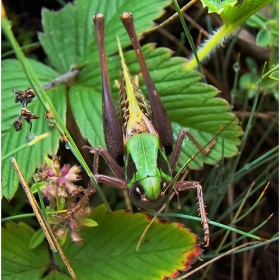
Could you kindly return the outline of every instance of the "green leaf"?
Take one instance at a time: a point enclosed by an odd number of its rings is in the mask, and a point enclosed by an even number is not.
[[[272,72],[270,76],[268,77],[271,78],[273,80],[277,81],[278,83],[279,81],[279,71],[278,70],[273,72]]]
[[[263,78],[261,85],[261,89],[266,93],[272,93],[275,95],[276,93],[276,97],[277,97],[279,86],[279,72],[278,70],[276,71],[272,71],[270,75]]]
[[[18,225],[13,223],[7,223],[6,228],[2,227],[2,279],[31,279],[40,279],[49,265],[51,261],[49,253],[48,248],[45,243],[39,246],[32,250],[28,247],[31,239],[35,232],[35,230],[26,224],[21,221]]]
[[[31,249],[33,249],[37,247],[42,243],[45,238],[45,235],[43,231],[42,232],[42,228],[39,228],[33,235],[31,239],[30,238],[29,247]]]
[[[32,193],[34,194],[38,192],[38,188],[41,192],[46,186],[48,184],[45,182],[35,182],[30,188]]]
[[[258,16],[258,14],[255,14],[251,16],[246,22],[247,25],[251,27],[262,29],[266,29],[266,23],[263,19]]]
[[[153,26],[153,20],[163,14],[163,7],[167,6],[172,1],[168,0],[159,0],[153,1],[145,0],[141,1],[119,0],[113,6],[111,1],[98,1],[78,0],[73,3],[67,4],[64,8],[57,12],[51,11],[44,9],[42,14],[43,20],[43,33],[39,34],[39,38],[45,51],[55,68],[62,73],[69,71],[70,67],[74,65],[84,65],[93,59],[98,60],[97,51],[95,45],[95,39],[93,21],[92,19],[95,14],[100,12],[104,14],[106,23],[106,36],[108,40],[106,43],[106,49],[108,54],[113,54],[117,49],[116,38],[117,34],[126,46],[129,45],[129,40],[123,27],[119,19],[120,14],[125,11],[131,11],[134,15],[138,32],[141,32]]]
[[[204,43],[197,51],[197,56],[200,62],[207,57],[208,57],[211,52],[213,52],[216,47],[223,44],[230,34],[238,27],[242,24],[252,15],[260,9],[272,1],[273,0],[264,0],[266,1],[258,0],[239,0],[235,1],[229,0],[222,1],[218,0],[202,0],[203,6],[207,6],[209,8],[209,12],[215,12],[220,15],[223,22],[223,25],[208,39]],[[197,62],[194,56],[188,61],[187,69],[193,69],[197,66]]]
[[[245,89],[249,92],[247,92],[248,98],[250,98],[254,97],[257,93],[258,88],[258,84],[257,83],[259,78],[253,73],[246,73],[240,77],[239,84],[240,88]]]
[[[224,23],[225,24],[230,26],[229,28],[233,31],[237,27],[245,21],[252,15],[260,9],[272,1],[272,0],[235,0],[228,0],[224,1],[214,0],[203,0],[202,3],[209,8],[209,12],[214,12],[220,15]]]
[[[247,57],[245,60],[246,62],[246,64],[251,71],[251,72],[255,73],[258,69],[258,65],[256,61],[252,58],[251,57]]]
[[[139,29],[143,31],[153,26],[153,20],[163,14],[163,7],[169,4],[171,0],[143,1],[135,2],[126,0],[120,1],[114,6],[110,3],[84,0],[78,0],[73,4],[69,4],[56,13],[43,9],[43,20],[44,32],[38,36],[49,58],[59,73],[40,63],[30,60],[31,66],[43,84],[49,82],[68,71],[72,66],[78,64],[82,67],[92,60],[98,62],[97,50],[95,48],[95,40],[92,16],[98,12],[104,12],[106,20],[111,22],[111,32],[109,28],[111,44],[107,44],[113,53],[117,50],[115,38],[117,34],[120,35],[119,29],[128,46],[129,40],[121,26],[119,16],[125,9],[134,12]],[[24,143],[29,133],[29,127],[25,122],[22,130],[18,132],[14,131],[13,123],[20,113],[20,105],[14,103],[14,97],[11,92],[13,88],[25,91],[30,85],[19,63],[15,60],[4,60],[2,66],[2,155],[9,153]],[[88,86],[86,79],[95,77],[88,77],[85,72],[81,72],[75,85],[70,88],[70,100],[75,117],[84,136],[90,138],[93,146],[104,145],[101,115],[101,102],[100,91]],[[44,156],[57,153],[60,136],[54,128],[50,128],[44,120],[45,112],[36,98],[28,107],[31,112],[39,116],[39,120],[33,120],[33,128],[31,132],[37,135],[47,132],[51,132],[52,136],[36,144],[21,151],[14,155],[26,180],[30,181],[36,166],[44,162]],[[18,188],[18,179],[8,159],[2,161],[2,194],[8,199],[12,198]],[[58,86],[49,95],[61,118],[65,123],[66,106],[66,90],[64,86]],[[100,90],[100,70],[98,76],[98,87]],[[87,94],[85,100],[83,94]]]
[[[275,88],[277,87],[273,88],[272,92],[276,100],[279,101],[279,87]]]
[[[56,201],[56,206],[58,210],[58,211],[63,210],[65,206],[65,197],[59,197]]]
[[[64,251],[78,279],[124,279],[131,279],[132,274],[134,279],[163,279],[164,276],[169,277],[175,274],[177,270],[187,270],[200,254],[201,250],[197,241],[197,236],[177,223],[167,224],[161,222],[157,219],[148,230],[138,251],[135,250],[140,237],[149,222],[148,217],[140,212],[132,215],[123,210],[118,211],[108,214],[104,205],[99,205],[93,212],[90,218],[98,222],[98,227],[81,230],[80,232],[84,240],[82,248],[75,245],[69,238],[62,248]]]
[[[75,119],[83,136],[94,148],[100,145],[105,146],[103,134],[101,104],[101,77],[95,37],[93,30],[92,16],[97,12],[105,13],[106,27],[106,51],[108,55],[117,51],[116,36],[119,36],[123,47],[129,45],[129,39],[121,25],[119,17],[120,13],[128,10],[134,14],[135,22],[138,33],[142,32],[153,25],[152,20],[158,17],[163,13],[163,8],[171,1],[119,1],[114,5],[94,1],[78,0],[73,4],[69,4],[57,12],[43,10],[43,26],[44,32],[39,35],[40,40],[50,60],[59,73],[40,63],[30,60],[31,65],[42,83],[49,82],[68,71],[73,65],[77,65],[80,72],[69,88],[69,103]],[[170,58],[171,54],[170,50],[161,48],[155,49],[151,44],[143,48],[149,69],[172,121],[189,130],[196,136],[198,141],[204,144],[220,131],[220,124],[224,127],[234,117],[228,112],[229,108],[228,102],[214,97],[218,94],[217,89],[199,82],[201,76],[197,71],[185,71],[186,60],[182,58]],[[28,133],[29,126],[25,124],[21,132],[15,132],[12,126],[13,121],[18,117],[20,106],[14,103],[14,96],[10,93],[13,88],[23,90],[30,86],[17,60],[7,60],[3,62],[2,89],[2,150],[2,154],[5,155],[24,143]],[[50,128],[44,120],[45,112],[36,98],[27,109],[41,117],[33,122],[32,132],[37,135],[47,132],[51,132],[52,136],[15,154],[17,160],[25,178],[30,181],[33,172],[38,165],[44,162],[44,157],[48,154],[56,154],[59,142],[59,136],[54,128]],[[10,200],[13,196],[18,186],[18,179],[8,159],[3,161],[2,168],[3,179],[2,183],[3,195]],[[224,132],[225,142],[225,156],[234,156],[237,152],[238,137],[242,133],[236,119]],[[60,86],[48,92],[60,116],[65,122],[66,102],[66,90],[64,86]],[[119,56],[108,57],[108,67],[113,95],[117,101],[117,88],[113,82],[119,78]],[[194,168],[199,168],[206,162],[216,163],[221,157],[221,140],[219,140],[211,157],[199,156],[195,164],[190,165]],[[140,69],[134,52],[130,51],[125,56],[132,75],[139,75]],[[193,144],[186,140],[180,163],[186,162],[193,153]],[[141,89],[146,91],[141,79]],[[178,131],[174,130],[175,139]]]
[[[70,280],[73,278],[69,276],[67,276],[67,275],[56,270],[53,270],[52,272],[47,275],[47,276],[42,279],[47,280],[69,280],[70,278]]]
[[[88,0],[79,0],[72,4],[68,4],[62,11],[55,12],[43,10],[43,27],[44,33],[38,35],[42,45],[53,64],[62,74],[68,71],[72,65],[77,65],[82,68],[74,85],[70,88],[69,97],[70,106],[80,129],[84,137],[87,138],[92,146],[96,147],[100,145],[105,146],[101,110],[101,74],[93,23],[92,16],[98,12],[104,13],[106,24],[106,51],[107,55],[117,52],[116,36],[119,36],[123,45],[128,46],[130,42],[125,30],[119,18],[120,14],[124,11],[131,11],[134,15],[137,31],[141,32],[155,25],[152,20],[160,16],[163,12],[163,7],[172,2],[168,0],[163,1],[159,0],[151,2],[147,0],[135,2],[126,0],[120,1],[116,5],[106,4],[106,1],[101,2],[92,1],[89,6]],[[70,25],[59,24],[59,22],[71,22]],[[75,21],[75,27],[71,26]],[[81,34],[85,35],[80,39]],[[116,68],[116,73],[120,73]]]
[[[49,127],[45,120],[45,111],[36,97],[28,107],[30,111],[41,118],[32,121],[33,125],[31,134],[29,125],[25,122],[21,131],[16,132],[13,127],[14,120],[18,118],[21,108],[20,104],[15,102],[15,95],[12,94],[12,89],[25,90],[30,86],[26,77],[18,61],[13,59],[2,60],[2,93],[1,97],[2,105],[2,124],[1,129],[2,135],[2,156],[13,151],[13,150],[27,142],[28,135],[39,135],[48,132],[52,135],[34,145],[20,151],[13,155],[16,159],[26,180],[30,181],[32,174],[35,170],[36,166],[44,162],[45,155],[50,154],[55,154],[58,148],[60,136],[54,127]],[[18,178],[8,158],[2,162],[2,193],[7,199],[11,199],[17,190],[18,184]],[[53,103],[63,120],[65,121],[66,109],[66,93],[65,86],[57,86],[54,90],[48,92]],[[58,73],[49,67],[39,62],[32,60],[28,61],[36,73],[42,83],[49,82],[59,76]]]
[[[223,1],[215,0],[203,0],[205,1],[201,1],[203,5],[204,6],[208,7],[208,12],[211,13],[215,13],[220,14],[228,7],[232,7],[237,4],[237,0],[227,0]]]
[[[89,227],[93,227],[98,226],[97,222],[91,219],[87,218],[83,218],[81,219],[80,220],[81,226]]]
[[[108,215],[105,205],[99,205],[88,218],[98,221],[98,227],[94,227],[80,230],[84,242],[82,247],[75,244],[68,238],[62,249],[79,279],[124,279],[131,279],[131,274],[136,279],[161,279],[175,275],[178,270],[187,270],[196,260],[202,251],[197,241],[198,237],[180,224],[161,222],[156,219],[145,235],[138,252],[136,247],[141,235],[151,220],[144,213],[130,214],[124,210],[116,211]],[[51,263],[48,247],[45,242],[34,249],[30,249],[29,245],[35,233],[33,228],[21,222],[17,225],[13,223],[7,223],[6,228],[2,228],[2,279],[41,279],[43,275],[48,269]],[[50,279],[50,275],[56,279],[67,279],[66,275],[53,270],[43,279]],[[60,263],[59,267],[67,274],[67,270],[60,258],[54,258]]]
[[[268,45],[270,42],[272,37],[271,33],[267,30],[266,29],[262,29],[258,32],[257,36],[256,41],[257,39],[257,45],[264,46],[268,46]]]

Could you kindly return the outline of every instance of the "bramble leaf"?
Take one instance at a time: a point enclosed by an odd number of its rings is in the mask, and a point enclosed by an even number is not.
[[[129,9],[134,15],[136,28],[139,33],[153,26],[152,20],[159,16],[163,13],[163,8],[171,1],[142,1],[136,2],[124,0],[115,5],[107,5],[93,2],[89,5],[87,0],[78,0],[73,4],[68,4],[58,12],[43,10],[43,26],[44,32],[39,35],[40,40],[50,60],[59,73],[39,63],[31,63],[42,83],[49,82],[60,75],[65,73],[74,65],[81,71],[69,87],[69,102],[72,112],[82,134],[93,147],[105,146],[103,134],[101,104],[101,77],[95,37],[93,30],[92,16],[97,12],[105,13],[106,28],[106,55],[113,55],[117,50],[116,36],[119,36],[123,48],[129,44],[129,39],[119,19],[120,13]],[[197,71],[185,71],[185,59],[177,57],[170,58],[171,50],[148,45],[143,47],[144,55],[161,98],[174,125],[174,138],[176,138],[180,128],[187,128],[197,139],[203,145],[209,141],[235,117],[229,111],[229,105],[225,100],[215,97],[219,92],[213,87],[200,82],[201,76]],[[22,90],[29,87],[27,80],[16,62],[4,61],[2,83],[4,91],[2,95],[2,103],[6,111],[2,111],[2,154],[4,155],[24,143],[29,127],[25,125],[21,132],[15,132],[12,127],[13,120],[18,116],[20,108],[13,103],[13,96],[9,93],[13,87]],[[54,131],[54,135],[31,147],[17,153],[16,158],[28,182],[37,165],[44,162],[44,155],[53,154],[57,151],[59,135]],[[204,162],[214,164],[221,159],[223,150],[226,157],[234,156],[237,152],[238,138],[242,132],[235,119],[224,131],[225,146],[221,145],[221,137],[214,149],[207,157],[200,155],[189,166],[193,168],[201,168]],[[3,163],[2,173],[7,175],[3,176],[3,193],[8,199],[12,198],[17,188],[18,180],[7,158]],[[36,99],[30,105],[31,111],[41,117],[35,124],[32,132],[39,134],[49,131],[53,132],[44,121],[44,112]],[[119,55],[108,56],[108,66],[113,95],[117,100],[117,88],[114,81],[119,78]],[[64,86],[60,86],[50,93],[54,104],[61,116],[65,120],[66,103]],[[132,75],[139,75],[140,69],[134,51],[125,53],[125,58]],[[184,164],[197,150],[187,138],[183,146],[183,152],[179,163]],[[140,84],[143,91],[146,91],[141,79]]]
[[[217,98],[218,90],[213,87],[200,82],[201,76],[197,71],[185,71],[186,60],[182,58],[172,58],[170,50],[162,48],[156,49],[151,45],[146,45],[143,50],[149,69],[165,106],[172,121],[180,126],[174,125],[174,139],[178,133],[178,128],[186,128],[197,137],[199,142],[203,145],[209,141],[221,130],[221,126],[225,127],[234,117],[229,111],[229,105],[225,100]],[[82,134],[90,143],[94,147],[105,145],[103,136],[101,104],[101,76],[96,41],[93,31],[89,36],[92,36],[92,42],[83,47],[84,56],[80,55],[74,64],[82,69],[69,91],[69,103]],[[209,157],[199,155],[196,160],[190,163],[190,168],[201,168],[204,162],[214,164],[221,159],[223,149],[225,157],[231,157],[237,153],[238,138],[242,132],[235,119],[226,129],[224,135],[226,144],[223,148],[220,140]],[[100,9],[96,11],[105,13],[105,42],[107,55],[114,54],[117,50],[116,36],[119,36],[123,48],[128,45],[129,39],[119,19],[119,14],[125,10],[129,10],[122,7],[117,15]],[[113,97],[117,100],[118,90],[114,81],[119,79],[120,59],[116,54],[107,58],[110,79]],[[145,10],[135,8],[130,10],[134,15],[136,29],[139,34],[149,23]],[[140,68],[133,50],[125,54],[126,62],[133,76],[139,74]],[[197,150],[190,141],[186,138],[180,163],[186,162]],[[48,51],[51,41],[56,39],[51,37],[46,31],[40,38],[47,52],[53,54],[53,51]],[[53,20],[58,20],[58,15],[52,12],[46,12],[44,22],[48,22],[48,27]],[[72,37],[75,33],[65,30],[62,34]],[[141,80],[141,90],[146,91]],[[64,42],[60,43],[60,48],[64,48]],[[153,5],[150,9],[156,9]],[[54,53],[54,60],[57,60]],[[69,62],[68,68],[71,66]]]
[[[209,7],[209,13],[214,12],[220,15],[225,25],[231,26],[230,29],[234,30],[238,26],[248,19],[252,15],[260,9],[272,1],[273,0],[264,0],[266,1],[260,0],[227,0],[223,1],[211,0],[202,0],[203,6]]]
[[[33,249],[29,249],[29,243],[32,237],[35,233],[35,230],[28,225],[22,222],[17,225],[13,223],[7,223],[5,228],[2,227],[2,279],[40,279],[44,273],[51,261],[46,242]]]
[[[12,89],[25,90],[30,86],[21,66],[18,60],[12,59],[2,60],[2,93],[1,97],[2,105],[2,124],[1,128],[2,150],[2,157],[11,152],[16,159],[26,180],[29,182],[36,167],[43,163],[45,155],[56,153],[59,145],[59,140],[60,136],[54,127],[49,127],[45,119],[45,110],[36,97],[28,106],[28,110],[40,117],[36,120],[32,120],[32,131],[30,132],[30,126],[24,121],[21,131],[15,131],[13,124],[14,120],[19,116],[21,109],[20,103],[15,103],[15,95],[12,94]],[[8,158],[2,161],[2,193],[7,199],[11,199],[14,195],[18,186],[18,179],[16,173],[11,164]],[[66,116],[66,87],[63,85],[57,87],[53,90],[48,92],[49,96],[61,117],[65,122]],[[36,73],[42,83],[46,83],[56,78],[59,74],[49,67],[39,62],[32,60],[28,61]],[[24,144],[29,142],[28,137],[33,138],[49,131],[51,135],[33,145],[14,153],[15,149]]]
[[[124,38],[125,30],[121,26],[119,14],[125,10],[133,11],[142,31],[152,27],[154,19],[163,13],[163,7],[169,4],[170,0],[160,0],[151,2],[147,0],[137,2],[125,0],[120,1],[115,5],[107,5],[105,1],[101,2],[84,0],[78,0],[56,12],[43,10],[43,23],[44,33],[39,35],[40,40],[51,62],[58,72],[43,64],[32,60],[28,60],[42,84],[49,82],[67,72],[73,65],[86,66],[88,62],[94,60],[97,64],[98,58],[94,43],[95,39],[92,17],[96,12],[103,12],[111,23],[111,28],[115,34],[120,31]],[[45,156],[49,154],[56,154],[60,137],[55,128],[50,128],[45,120],[45,111],[36,97],[28,107],[29,111],[41,117],[37,120],[32,120],[33,126],[31,134],[29,131],[29,125],[25,122],[21,131],[16,132],[13,127],[13,123],[20,113],[20,104],[14,104],[15,97],[12,93],[12,89],[24,90],[31,86],[18,61],[9,59],[2,61],[2,139],[2,156],[6,155],[25,143],[28,135],[32,134],[39,135],[51,131],[51,136],[36,144],[20,151],[13,155],[17,161],[27,182],[31,180],[32,173],[39,164],[44,163]],[[76,82],[70,89],[70,105],[83,136],[90,139],[90,143],[94,146],[98,143],[104,145],[102,124],[101,119],[100,77],[97,77],[98,89],[87,86],[86,79],[97,79],[88,75],[82,70]],[[2,194],[8,199],[13,198],[18,186],[18,179],[7,157],[2,163]],[[65,122],[67,104],[66,99],[66,87],[62,85],[57,87],[48,93],[60,117]],[[116,52],[117,46],[114,35],[111,39],[111,52]],[[129,39],[127,37],[126,41],[128,46]]]
[[[82,250],[69,239],[64,244],[63,249],[78,279],[131,279],[132,274],[134,279],[161,279],[175,275],[178,270],[185,270],[189,268],[191,264],[195,262],[201,251],[196,235],[191,233],[189,229],[183,227],[177,223],[166,224],[161,222],[157,219],[148,230],[138,251],[135,250],[140,237],[150,220],[146,215],[142,213],[130,214],[124,210],[121,210],[108,214],[104,205],[100,205],[95,209],[90,217],[98,223],[97,227],[79,231],[84,239]]]
[[[99,205],[88,218],[97,222],[99,226],[83,229],[79,232],[84,240],[82,245],[78,246],[68,237],[62,248],[78,279],[131,279],[132,274],[134,279],[161,279],[177,275],[178,270],[187,270],[195,262],[202,251],[196,235],[178,223],[169,224],[156,219],[148,230],[137,252],[136,247],[141,236],[150,221],[147,215],[138,213],[132,215],[124,210],[121,210],[108,214],[104,205]],[[24,223],[15,224],[7,223],[6,228],[2,228],[2,262],[3,266],[2,275],[3,279],[41,279],[44,273],[49,272],[45,279],[49,279],[50,275],[57,279],[67,279],[67,269],[60,258],[55,258],[62,270],[59,274],[50,257],[46,242],[33,249],[29,248],[30,240],[36,231]]]

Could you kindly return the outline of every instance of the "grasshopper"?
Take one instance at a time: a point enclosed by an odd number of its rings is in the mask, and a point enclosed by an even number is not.
[[[131,12],[124,12],[120,17],[123,24],[129,36],[139,62],[149,98],[149,103],[145,98],[130,74],[125,63],[121,47],[118,40],[119,51],[121,60],[121,71],[119,89],[119,101],[121,116],[121,121],[119,121],[118,113],[114,105],[110,88],[105,52],[104,33],[104,16],[99,13],[94,16],[94,20],[102,75],[102,108],[104,133],[107,150],[100,146],[94,150],[94,173],[96,180],[100,183],[104,183],[123,190],[128,190],[130,199],[138,207],[144,209],[155,209],[164,204],[168,196],[167,191],[172,184],[175,192],[192,189],[196,189],[202,226],[203,225],[205,246],[209,246],[209,228],[204,204],[202,187],[198,181],[180,181],[173,183],[172,173],[175,169],[179,156],[183,140],[185,136],[189,137],[194,143],[206,156],[215,144],[214,139],[210,144],[208,150],[202,149],[200,145],[188,131],[181,129],[173,149],[173,140],[171,123],[148,70],[137,36]],[[114,177],[98,174],[98,166],[99,156],[103,157],[116,176]]]

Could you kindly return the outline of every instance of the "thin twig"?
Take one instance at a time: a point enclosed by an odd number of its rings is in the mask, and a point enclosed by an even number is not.
[[[258,244],[261,242],[249,242],[244,244],[243,244],[228,251],[211,260],[207,262],[195,269],[186,274],[181,277],[175,279],[184,279],[188,277],[198,271],[212,263],[230,254],[235,251],[248,246]]]
[[[128,192],[127,190],[123,190],[123,194],[127,210],[130,211],[132,211],[132,206],[131,201],[129,197]]]
[[[21,171],[15,159],[11,157],[10,160],[17,174],[18,178],[27,197],[30,203],[38,221],[43,231],[52,250],[52,251],[56,252],[58,251],[71,276],[73,280],[77,280],[77,278],[69,262],[61,248],[52,231],[38,204],[27,183],[21,172]]]
[[[51,89],[60,84],[67,84],[78,75],[79,71],[80,70],[76,69],[74,70],[69,72],[57,78],[50,82],[43,85],[43,89],[46,90],[47,90]]]
[[[191,52],[183,45],[182,44],[177,38],[178,37],[176,37],[164,29],[162,28],[161,28],[157,31],[160,33],[165,37],[172,42],[179,48],[181,48],[181,50],[184,54],[187,57],[191,55]]]
[[[201,33],[206,37],[209,38],[209,36],[210,36],[208,32],[204,29],[197,23],[188,15],[184,12],[183,13],[182,8],[181,10],[183,15],[186,20],[192,25]],[[175,11],[177,10],[175,8],[172,4],[171,8]]]
[[[178,13],[177,12],[174,14],[165,21],[147,30],[140,34],[141,37],[151,33],[157,30],[158,29],[163,27],[167,25],[171,22],[178,17]],[[186,10],[194,4],[198,0],[193,0],[180,9],[181,11],[182,12]]]
[[[271,111],[273,112],[269,112],[263,113],[257,112],[253,113],[253,116],[256,117],[264,119],[270,119],[275,117],[278,116],[279,112],[277,111]],[[240,117],[249,117],[252,113],[250,112],[240,112]],[[237,112],[233,111],[235,112],[231,112],[235,114]]]

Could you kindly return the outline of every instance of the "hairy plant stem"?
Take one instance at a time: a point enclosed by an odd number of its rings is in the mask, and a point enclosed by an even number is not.
[[[209,56],[215,49],[218,45],[222,45],[225,39],[229,34],[233,32],[233,29],[227,25],[223,25],[222,27],[215,32],[215,34],[210,37],[209,40],[206,40],[202,47],[197,50],[197,55],[200,62]],[[197,67],[198,66],[196,58],[193,56],[190,60],[186,67],[187,70],[191,70]]]

